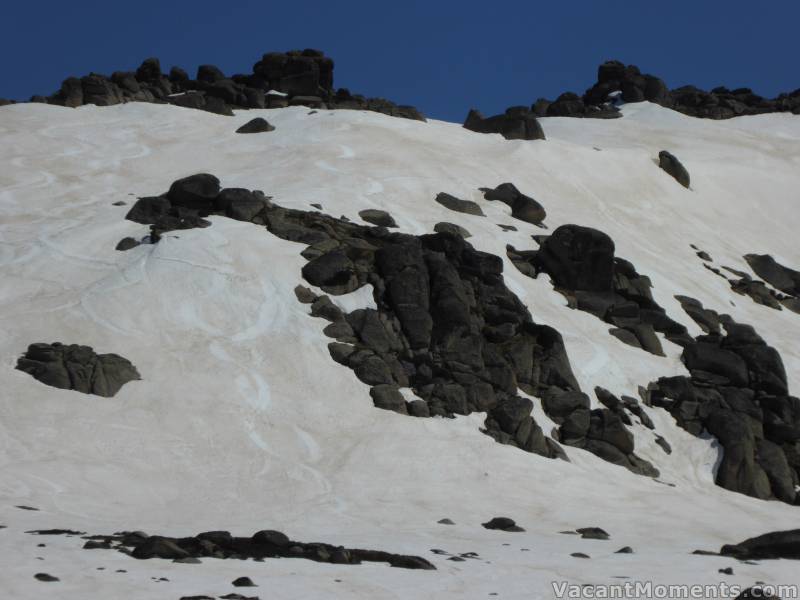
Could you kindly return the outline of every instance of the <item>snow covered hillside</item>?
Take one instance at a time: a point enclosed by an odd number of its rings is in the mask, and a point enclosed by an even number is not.
[[[325,326],[294,293],[303,280],[305,244],[288,241],[258,225],[212,214],[210,227],[167,231],[158,242],[115,251],[120,239],[147,237],[149,227],[124,218],[138,198],[162,195],[175,180],[198,173],[214,174],[224,187],[263,191],[279,207],[346,217],[357,224],[364,208],[388,211],[402,234],[427,235],[443,220],[467,229],[472,247],[503,259],[502,283],[527,307],[534,322],[559,331],[576,381],[597,409],[596,386],[629,398],[661,377],[688,375],[680,346],[657,333],[664,357],[621,342],[595,315],[569,307],[546,273],[532,279],[520,271],[506,252],[537,250],[533,236],[552,234],[560,225],[575,224],[600,230],[614,240],[615,252],[652,281],[652,299],[694,337],[704,333],[674,296],[687,296],[754,329],[782,357],[789,394],[800,394],[800,314],[756,303],[703,265],[753,274],[744,255],[768,254],[785,267],[800,268],[797,233],[800,229],[800,118],[786,113],[709,122],[645,102],[624,106],[620,120],[542,118],[546,140],[513,141],[469,131],[456,124],[395,118],[371,112],[293,108],[238,111],[231,117],[166,105],[135,103],[100,108],[23,104],[0,107],[0,438],[0,585],[9,598],[173,598],[234,593],[231,581],[245,575],[258,584],[244,595],[265,598],[553,598],[552,582],[611,584],[629,580],[671,584],[800,584],[796,561],[738,562],[729,557],[693,555],[770,531],[800,528],[800,507],[725,490],[714,482],[723,452],[712,434],[691,435],[663,408],[640,403],[654,430],[632,418],[635,454],[659,470],[657,478],[641,475],[562,442],[568,460],[553,459],[496,441],[483,433],[486,413],[417,419],[374,407],[369,386],[331,358]],[[288,558],[244,561],[204,558],[201,565],[137,559],[112,550],[84,550],[81,537],[25,533],[54,527],[101,535],[136,530],[175,537],[222,529],[243,537],[265,529],[281,530],[292,538],[425,557],[437,570],[403,570],[379,563],[333,564]],[[128,359],[141,375],[110,398],[47,386],[15,367],[30,343],[81,344]],[[485,200],[481,190],[510,182],[545,208],[547,230],[512,217],[508,205]],[[330,299],[346,313],[376,306],[371,284]],[[688,190],[657,166],[661,149],[677,155],[692,177]],[[434,200],[440,192],[477,203],[485,217],[453,211]],[[533,417],[548,439],[556,425],[538,397],[533,399]],[[276,127],[270,132],[242,136],[234,130],[259,115]],[[491,531],[480,525],[497,516],[512,517],[524,532]],[[611,540],[584,539],[561,531],[600,526]],[[33,576],[44,571],[61,581],[44,583]]]

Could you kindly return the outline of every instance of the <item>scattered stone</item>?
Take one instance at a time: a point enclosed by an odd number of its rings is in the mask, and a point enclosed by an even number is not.
[[[574,552],[576,553],[571,553],[571,555],[570,556],[578,558],[587,559],[591,558],[590,557],[590,556],[584,553],[578,552]]]
[[[67,529],[44,529],[40,530],[34,530],[26,531],[25,533],[36,535],[63,535],[72,536],[85,535],[85,532]]]
[[[38,511],[41,510],[37,508],[24,505],[17,505],[16,508],[29,511]]]
[[[504,231],[508,232],[509,231],[517,231],[516,227],[510,225],[498,224],[498,228],[499,226]]]
[[[631,554],[633,553],[633,549],[629,546],[625,546],[616,551],[615,553],[627,554]]]
[[[125,206],[127,203],[123,201],[120,200],[113,203],[111,204],[114,206]]]
[[[232,585],[236,587],[257,587],[255,583],[248,577],[239,577],[232,582]]]
[[[443,518],[436,522],[439,524],[448,525],[455,525],[455,524],[451,519],[447,518]]]
[[[489,521],[482,524],[483,528],[494,530],[500,530],[510,532],[524,532],[524,529],[516,525],[515,521],[507,517],[494,517]]]
[[[728,567],[726,568],[722,568],[718,570],[718,572],[724,574],[729,575],[733,575],[734,571],[732,567]]]
[[[78,391],[84,393],[108,397],[114,396],[125,383],[141,379],[137,370],[128,360],[116,354],[96,354],[91,347],[76,345],[65,345],[58,342],[50,343],[35,343],[30,345],[27,351],[17,362],[16,368],[32,376],[39,381],[53,387]]]
[[[46,573],[38,573],[33,576],[38,580],[44,582],[56,582],[60,581],[59,578]]]
[[[268,132],[274,131],[276,128],[263,118],[258,117],[249,121],[237,129],[235,133],[246,134]]]

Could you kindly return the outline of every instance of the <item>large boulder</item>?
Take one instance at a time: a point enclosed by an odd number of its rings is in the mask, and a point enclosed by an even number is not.
[[[126,359],[116,354],[96,354],[90,346],[66,345],[55,342],[51,344],[45,343],[35,343],[30,345],[26,353],[18,359],[16,368],[32,376],[43,383],[54,387],[107,397],[113,397],[125,383],[141,379],[137,369]]]
[[[747,539],[737,544],[723,545],[719,554],[735,557],[740,560],[757,560],[782,558],[800,560],[800,529],[773,532]]]
[[[208,212],[213,211],[214,201],[220,191],[220,183],[218,178],[213,175],[204,173],[194,175],[177,180],[171,186],[166,196],[173,205]]]
[[[545,239],[536,258],[537,265],[552,277],[557,286],[570,290],[579,290],[591,292],[611,292],[614,269],[614,244],[610,237],[601,231],[576,225],[563,225],[555,230],[552,235]]]

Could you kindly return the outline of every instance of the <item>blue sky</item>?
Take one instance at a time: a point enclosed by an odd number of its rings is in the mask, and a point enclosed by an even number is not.
[[[610,57],[638,65],[645,72],[663,77],[671,88],[690,83],[703,88],[748,86],[768,97],[800,87],[797,47],[800,0],[774,0],[768,3],[708,0],[657,2],[645,0],[479,2],[442,0],[389,2],[333,0],[304,2],[176,0],[124,2],[80,0],[6,3],[0,29],[0,51],[3,61],[0,97],[22,100],[38,93],[51,94],[68,75],[135,69],[145,57],[159,56],[163,68],[178,64],[194,75],[198,63],[214,63],[227,73],[248,72],[264,52],[308,47],[322,49],[336,61],[335,84],[356,92],[414,105],[433,117],[460,122],[472,106],[487,114],[567,91],[583,92],[594,80],[597,65]]]

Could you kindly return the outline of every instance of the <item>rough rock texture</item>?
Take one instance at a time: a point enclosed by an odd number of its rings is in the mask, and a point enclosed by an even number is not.
[[[682,359],[690,373],[690,377],[680,376],[662,378],[648,386],[646,403],[668,410],[675,418],[678,425],[697,436],[707,431],[717,438],[725,451],[716,476],[717,484],[727,489],[763,499],[776,499],[789,503],[798,503],[799,498],[795,488],[800,482],[800,399],[789,395],[785,370],[780,355],[759,336],[751,326],[736,323],[732,318],[704,308],[698,301],[684,297],[678,297],[687,313],[708,333],[697,337],[684,346]]]
[[[249,121],[237,129],[236,133],[244,134],[268,132],[276,130],[274,129],[276,128],[260,116]]]
[[[202,173],[176,182],[164,197],[175,197],[174,190],[205,190],[201,200],[216,207],[213,213],[266,226],[273,235],[307,246],[301,253],[309,262],[301,269],[304,279],[329,294],[345,294],[371,283],[377,309],[358,309],[346,314],[325,296],[316,296],[305,287],[294,291],[301,301],[310,305],[311,314],[329,321],[323,332],[336,340],[328,346],[333,360],[352,369],[361,381],[371,386],[372,403],[381,408],[416,417],[467,415],[473,412],[486,412],[485,433],[500,442],[551,458],[566,458],[559,444],[545,435],[532,416],[533,400],[518,395],[518,389],[542,399],[543,408],[560,426],[560,441],[592,452],[604,459],[644,475],[655,476],[659,471],[634,454],[633,438],[618,413],[608,409],[589,410],[589,401],[576,382],[560,334],[550,327],[536,324],[522,302],[504,285],[501,258],[475,250],[459,235],[448,232],[417,236],[391,232],[385,228],[363,226],[320,213],[284,208],[267,201],[258,205],[258,211],[231,210],[239,203],[251,202],[255,194],[244,190],[220,190],[216,198],[209,197],[217,179]],[[399,388],[410,388],[418,398],[408,402]]]
[[[125,383],[140,379],[138,371],[127,359],[115,354],[96,354],[91,347],[78,345],[66,345],[55,342],[51,344],[45,343],[35,343],[30,345],[26,353],[17,360],[17,369],[29,374],[41,382],[54,387],[107,397],[114,396]]]
[[[182,69],[173,66],[168,75],[163,73],[158,58],[149,58],[134,72],[115,72],[110,76],[93,73],[81,78],[69,77],[63,81],[60,89],[49,97],[35,96],[30,100],[70,107],[91,104],[106,106],[133,101],[171,104],[231,116],[233,109],[264,108],[278,108],[293,105],[305,105],[317,108],[370,110],[393,116],[425,121],[424,116],[412,106],[399,106],[388,100],[353,95],[346,89],[335,90],[333,84],[333,60],[319,50],[307,49],[283,53],[273,52],[265,54],[253,67],[251,75],[238,74],[228,77],[215,65],[200,65],[194,80]]]
[[[546,216],[546,211],[537,201],[530,197],[523,194],[511,183],[503,183],[493,189],[489,188],[481,188],[485,199],[491,201],[499,201],[509,206],[512,211],[512,217],[519,220],[536,225],[540,225],[544,220]]]
[[[800,560],[800,529],[772,532],[748,539],[737,544],[723,546],[720,551],[721,555],[734,557],[740,560],[751,560],[774,559],[782,558]]]
[[[435,570],[435,566],[425,559],[417,556],[401,555],[375,550],[353,549],[322,543],[308,543],[293,541],[280,531],[264,530],[256,533],[251,537],[235,537],[226,531],[213,531],[201,533],[193,537],[175,538],[160,536],[149,536],[141,532],[124,532],[120,534],[88,536],[93,540],[102,540],[107,547],[116,549],[138,559],[179,559],[208,557],[222,559],[302,558],[319,562],[356,565],[365,562],[383,562],[398,568]]]
[[[534,251],[521,251],[509,246],[507,255],[522,273],[535,277],[542,272],[549,274],[556,289],[567,298],[569,306],[592,314],[615,327],[609,332],[622,341],[657,355],[663,355],[663,349],[655,332],[661,332],[670,340],[680,344],[691,338],[687,335],[685,327],[669,318],[663,308],[654,301],[650,291],[651,283],[648,277],[638,274],[634,266],[626,260],[614,256],[615,246],[611,238],[601,231],[576,225],[565,225],[558,228],[549,236],[536,236],[541,248]]]
[[[690,186],[690,177],[688,172],[681,162],[672,154],[666,150],[662,150],[659,154],[659,164],[660,168],[673,177],[684,187],[688,189]]]
[[[498,133],[510,140],[545,140],[545,135],[535,115],[526,107],[511,107],[503,114],[486,118],[481,113],[474,109],[470,111],[463,125],[464,128],[481,133]]]

